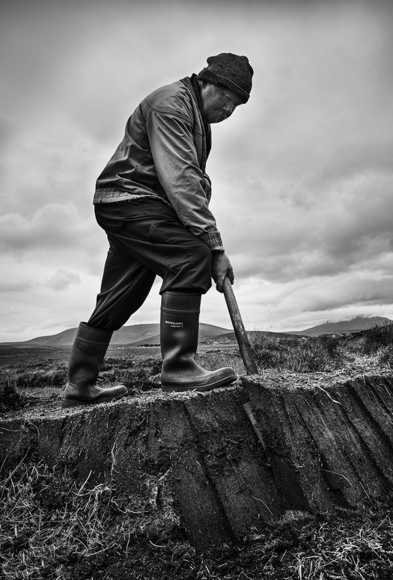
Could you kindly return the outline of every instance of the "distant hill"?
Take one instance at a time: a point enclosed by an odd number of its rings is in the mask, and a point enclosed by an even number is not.
[[[267,338],[299,338],[303,334],[299,332],[295,333],[289,333],[269,331],[247,331],[247,336],[251,339],[255,336],[263,336]],[[237,341],[236,336],[234,331],[227,331],[226,333],[216,336],[214,340],[218,343],[232,343]]]
[[[325,334],[343,334],[357,332],[384,325],[393,322],[389,319],[384,317],[367,317],[359,316],[348,320],[344,320],[337,322],[328,322],[300,331],[293,331],[292,334],[299,334],[307,336],[317,336]]]
[[[142,324],[126,326],[122,327],[119,331],[114,332],[110,345],[123,345],[142,346],[148,344],[160,344],[160,327],[159,323],[153,323],[151,324]],[[71,328],[54,335],[38,337],[27,341],[12,344],[27,346],[50,346],[54,347],[71,346],[77,332],[77,328]],[[214,341],[217,336],[231,332],[230,330],[205,323],[200,323],[199,328],[199,342],[210,341]]]
[[[250,337],[254,334],[263,335],[272,338],[284,338],[306,336],[317,336],[325,334],[345,334],[365,330],[392,322],[390,319],[382,317],[357,317],[352,319],[331,323],[327,322],[323,324],[300,331],[294,331],[286,333],[281,333],[265,331],[248,331]],[[118,331],[114,332],[111,343],[112,346],[120,345],[139,346],[160,344],[160,327],[158,323],[125,326]],[[49,346],[54,347],[71,346],[78,328],[71,328],[57,334],[38,337],[25,342],[0,343],[0,345],[18,346],[23,347]],[[199,324],[199,343],[222,344],[236,343],[235,331],[204,323]]]

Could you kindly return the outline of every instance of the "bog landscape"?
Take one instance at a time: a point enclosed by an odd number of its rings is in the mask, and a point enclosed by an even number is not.
[[[127,397],[111,404],[65,409],[60,407],[61,393],[66,380],[69,352],[76,329],[22,343],[0,343],[0,454],[1,476],[0,578],[8,579],[92,580],[239,579],[389,579],[393,578],[393,323],[386,318],[361,318],[323,325],[297,333],[248,332],[259,374],[247,376],[233,331],[201,323],[198,359],[208,370],[232,365],[238,378],[235,384],[206,393],[161,393],[159,324],[128,326],[115,333],[99,377],[103,383],[127,385]]]

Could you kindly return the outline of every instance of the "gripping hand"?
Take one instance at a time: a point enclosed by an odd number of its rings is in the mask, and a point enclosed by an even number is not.
[[[234,274],[232,266],[230,261],[225,252],[216,251],[212,251],[212,277],[216,284],[216,288],[219,292],[223,293],[223,281],[227,275],[232,285],[234,281]]]

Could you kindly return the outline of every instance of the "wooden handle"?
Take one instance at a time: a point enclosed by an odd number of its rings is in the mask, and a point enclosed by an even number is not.
[[[223,291],[231,319],[234,330],[241,354],[247,373],[248,374],[257,374],[258,370],[252,352],[246,332],[243,323],[233,290],[232,286],[227,276],[223,284]]]

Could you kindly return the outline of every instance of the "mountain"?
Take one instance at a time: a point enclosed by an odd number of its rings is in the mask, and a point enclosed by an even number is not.
[[[356,332],[391,323],[390,319],[382,317],[359,317],[332,323],[328,322],[302,331],[292,331],[288,333],[279,333],[264,331],[248,331],[251,336],[255,332],[273,338],[281,338],[299,336],[318,336],[324,334],[340,334]],[[111,342],[112,346],[124,345],[141,346],[150,344],[160,345],[160,330],[159,323],[125,326],[118,331],[114,332]],[[71,346],[75,337],[78,328],[71,328],[54,335],[37,337],[28,341],[11,343],[0,343],[3,345],[27,347],[42,346],[60,347],[65,346]],[[235,331],[200,322],[199,329],[199,343],[229,343],[236,342]]]
[[[141,324],[122,327],[120,330],[114,332],[111,342],[111,346],[124,345],[140,346],[148,344],[160,344],[160,327],[159,323],[153,323],[151,324]],[[77,328],[71,328],[54,335],[37,337],[31,340],[13,344],[27,346],[50,346],[54,347],[67,346],[71,346],[77,332]],[[199,342],[210,341],[214,341],[217,336],[231,332],[230,330],[205,323],[200,323],[199,328]]]
[[[389,319],[384,317],[375,316],[373,317],[367,317],[359,316],[348,320],[344,320],[337,322],[328,322],[300,331],[292,331],[292,334],[299,334],[309,336],[317,336],[325,334],[342,334],[363,331],[378,326],[382,326],[393,322]]]

